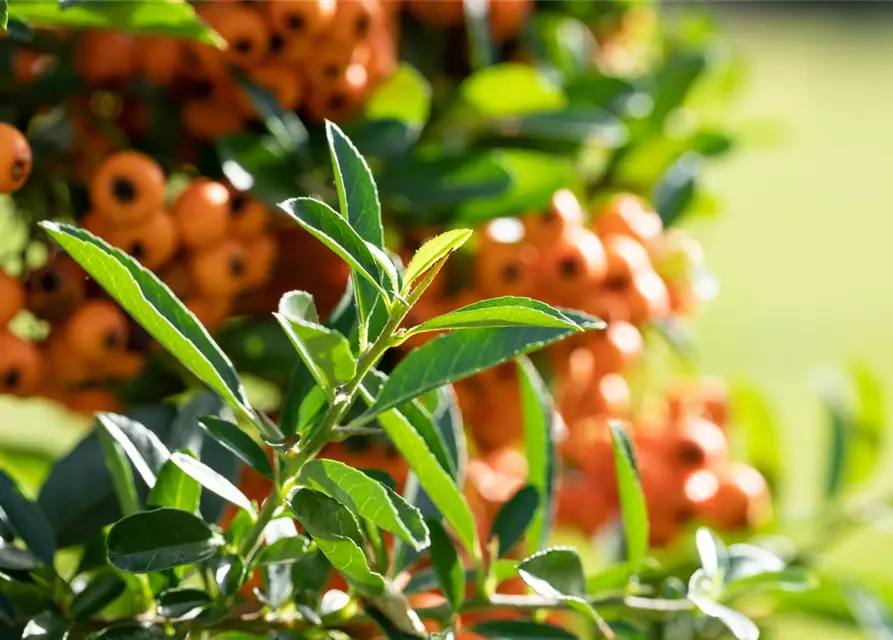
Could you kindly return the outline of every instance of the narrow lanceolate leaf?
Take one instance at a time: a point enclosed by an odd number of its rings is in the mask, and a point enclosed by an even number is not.
[[[494,519],[489,536],[490,539],[496,538],[499,544],[498,553],[501,558],[512,549],[524,535],[537,512],[539,501],[538,490],[530,485],[526,485],[517,491],[500,509]]]
[[[710,617],[720,620],[737,640],[757,640],[759,636],[759,629],[747,616],[719,603],[714,599],[713,594],[717,588],[713,580],[701,570],[697,570],[692,576],[689,585],[688,598],[701,612]]]
[[[99,574],[81,591],[74,597],[69,613],[74,621],[81,621],[86,620],[94,616],[124,593],[127,586],[124,580],[118,575],[109,571],[105,571]]]
[[[132,470],[126,455],[121,447],[106,429],[99,429],[97,433],[105,464],[111,478],[113,487],[122,513],[127,516],[138,511],[140,507]]]
[[[284,295],[279,307],[279,313],[274,314],[317,383],[332,396],[335,389],[350,380],[356,372],[356,362],[347,339],[339,333],[302,317],[293,307],[294,303],[305,295],[303,291]]]
[[[162,345],[198,378],[216,392],[238,411],[253,422],[258,422],[258,418],[249,405],[242,383],[228,358],[195,317],[153,273],[145,269],[134,259],[86,231],[66,224],[45,221],[40,224],[54,240],[64,249],[136,320]]]
[[[696,531],[695,541],[702,569],[709,578],[718,584],[723,583],[730,567],[730,559],[724,543],[709,529],[702,527]]]
[[[271,463],[260,445],[239,427],[231,422],[216,417],[202,417],[198,422],[205,431],[225,448],[257,472],[266,477],[272,479],[273,473]]]
[[[474,231],[467,229],[454,229],[438,235],[424,243],[414,254],[406,268],[404,276],[405,287],[410,287],[415,280],[424,274],[443,258],[460,248],[472,235]]]
[[[5,515],[6,522],[18,538],[22,540],[30,551],[46,565],[52,566],[55,552],[55,544],[53,531],[43,511],[33,502],[23,495],[12,479],[4,472],[0,470],[0,509]]]
[[[649,532],[649,522],[645,498],[641,485],[634,452],[629,434],[623,425],[615,420],[610,424],[613,444],[622,518],[625,533],[627,561],[636,566],[644,560],[648,552]]]
[[[417,550],[425,549],[429,545],[428,530],[418,509],[408,504],[397,494],[359,470],[334,460],[317,458],[306,463],[299,478],[300,484],[317,490],[336,500],[355,514],[372,522],[377,526],[398,536]]]
[[[280,208],[304,229],[323,243],[346,262],[357,276],[366,280],[378,290],[386,300],[390,300],[397,292],[397,278],[392,264],[389,270],[368,243],[334,210],[324,203],[310,198],[295,198],[279,204]]]
[[[244,510],[253,516],[255,511],[249,499],[233,484],[227,479],[201,462],[181,452],[176,452],[171,455],[171,460],[185,473],[201,484],[205,488]]]
[[[161,617],[172,619],[188,617],[197,611],[212,604],[212,600],[208,593],[198,589],[188,588],[174,588],[165,590],[158,595],[156,600],[157,612]]]
[[[433,567],[441,590],[454,613],[459,611],[464,597],[465,574],[454,545],[439,520],[433,519],[427,519],[428,525],[430,530],[431,544],[430,554]]]
[[[591,319],[581,326],[576,318],[568,316],[575,326],[562,328],[550,327],[519,327],[476,329],[449,333],[433,340],[413,351],[400,362],[391,374],[366,416],[372,416],[402,404],[432,389],[468,377],[516,357],[539,349],[581,331],[602,326],[601,322]]]
[[[157,507],[169,507],[193,513],[198,512],[201,496],[201,486],[195,479],[188,475],[178,466],[174,460],[168,460],[163,466],[157,476],[156,481],[149,494],[146,501],[148,506]]]
[[[101,427],[113,438],[130,460],[134,468],[144,481],[150,488],[154,486],[157,474],[170,456],[168,449],[161,441],[156,434],[138,422],[122,415],[109,413],[98,413],[97,418]]]
[[[365,160],[352,143],[338,126],[327,120],[326,130],[335,177],[341,211],[352,227],[362,238],[380,248],[384,245],[382,220],[377,188],[371,172]]]
[[[162,508],[132,515],[124,518],[113,525],[108,533],[107,542],[108,557],[113,566],[123,571],[134,573],[146,573],[204,561],[212,557],[223,542],[203,520],[188,512],[170,508]]]
[[[467,503],[455,481],[437,460],[428,447],[425,440],[403,414],[395,410],[389,410],[378,417],[383,428],[414,472],[433,503],[453,529],[466,549],[476,558],[479,554],[479,544],[475,522]],[[367,391],[361,387],[360,393],[368,402],[372,400]]]
[[[573,640],[578,637],[563,628],[530,620],[494,620],[479,623],[471,627],[471,631],[475,634],[496,640]]]
[[[363,536],[358,523],[350,511],[333,499],[319,492],[301,487],[292,495],[290,503],[293,512],[333,567],[343,574],[361,593],[371,596],[380,595],[386,586],[383,577],[369,568],[366,558],[362,550]]]
[[[522,327],[544,327],[577,331],[579,326],[559,311],[542,302],[530,298],[507,296],[479,301],[431,319],[418,326],[411,333],[452,329],[472,329]]]
[[[536,489],[539,499],[538,505],[528,530],[528,551],[533,553],[540,549],[545,542],[551,523],[557,463],[553,434],[553,421],[557,416],[546,384],[530,360],[522,357],[518,362],[524,438],[524,447],[528,465],[528,485]]]

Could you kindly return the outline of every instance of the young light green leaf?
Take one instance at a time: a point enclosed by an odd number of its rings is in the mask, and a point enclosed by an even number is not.
[[[299,478],[300,484],[321,492],[336,500],[357,515],[370,521],[377,526],[398,536],[417,550],[425,549],[429,543],[428,530],[418,509],[408,504],[397,494],[359,470],[334,460],[318,458],[305,463]]]
[[[487,329],[474,329],[442,335],[411,352],[394,369],[373,405],[365,415],[369,417],[398,406],[430,390],[455,381],[460,380],[507,361],[519,355],[531,352],[586,329],[600,327],[601,323],[593,319],[584,326],[571,317],[576,326],[563,328],[545,327],[518,327]]]
[[[370,569],[362,549],[364,539],[360,527],[352,513],[334,499],[312,489],[300,488],[292,494],[290,502],[291,509],[318,547],[335,569],[339,571],[359,590],[366,595],[372,596],[381,594],[384,590],[385,584],[383,577]]]
[[[185,473],[197,481],[205,488],[244,510],[253,516],[256,512],[249,499],[233,484],[223,476],[201,462],[181,452],[176,452],[171,455],[171,461]]]
[[[489,535],[489,539],[497,538],[499,543],[498,554],[501,558],[512,549],[524,535],[536,515],[539,503],[538,489],[530,485],[526,485],[520,489],[501,507],[493,521]]]
[[[731,545],[727,550],[729,561],[729,568],[727,579],[731,581],[747,578],[764,573],[776,573],[785,569],[786,564],[783,559],[768,550],[753,544],[740,543]]]
[[[720,620],[738,640],[758,640],[760,634],[757,626],[745,615],[717,602],[714,598],[716,586],[712,579],[699,569],[693,574],[689,583],[688,598],[701,612],[710,617]]]
[[[426,520],[430,531],[431,545],[430,553],[432,565],[442,592],[454,613],[459,612],[464,596],[465,574],[457,553],[452,541],[438,519],[430,518]]]
[[[578,325],[557,310],[542,302],[530,298],[506,296],[476,302],[428,320],[410,331],[410,335],[427,331],[437,331],[451,329],[474,329],[520,327],[546,327],[579,331]]]
[[[356,362],[347,339],[339,333],[314,322],[304,319],[294,308],[296,303],[292,299],[300,296],[300,292],[283,296],[278,313],[274,314],[317,383],[332,396],[335,389],[350,380],[356,372]]]
[[[432,93],[430,84],[424,76],[406,62],[400,64],[396,70],[374,90],[364,106],[364,117],[371,121],[399,121],[417,132],[427,123],[431,107]]]
[[[55,552],[55,544],[53,531],[44,513],[40,507],[23,495],[13,480],[4,472],[0,470],[0,510],[4,513],[7,524],[33,554],[48,566],[52,566]]]
[[[279,301],[279,313],[290,319],[300,320],[315,324],[320,324],[320,318],[312,294],[301,290],[296,290],[284,293]]]
[[[136,34],[159,35],[196,40],[211,45],[224,46],[225,42],[198,17],[193,6],[179,0],[131,0],[125,3],[109,3],[98,8],[91,3],[79,3],[68,7],[61,2],[47,2],[40,0],[16,0],[12,6],[11,17],[26,21],[31,27],[71,29],[111,29]]]
[[[440,234],[424,243],[414,254],[406,268],[404,278],[405,288],[409,288],[415,280],[424,274],[440,260],[458,249],[471,237],[474,231],[467,229],[455,229]]]
[[[158,594],[156,600],[157,612],[161,617],[173,619],[193,616],[197,611],[210,605],[212,601],[210,595],[200,589],[185,587],[168,589]]]
[[[124,593],[127,587],[125,581],[118,575],[108,570],[100,573],[77,594],[72,601],[69,613],[75,622],[89,619],[94,616]]]
[[[253,423],[258,424],[259,419],[250,407],[241,382],[230,361],[194,316],[153,273],[145,269],[134,259],[86,231],[66,224],[45,221],[40,224],[53,239],[75,259],[118,303],[191,372]]]
[[[120,446],[105,429],[98,429],[97,433],[104,461],[111,477],[112,483],[121,511],[125,516],[138,512],[140,507],[132,470],[126,455]]]
[[[215,417],[202,417],[198,422],[203,429],[225,448],[257,472],[268,478],[273,479],[273,471],[270,461],[260,445],[239,427],[231,422]]]
[[[193,513],[198,512],[201,495],[201,486],[197,481],[180,469],[176,462],[169,459],[162,467],[157,476],[155,484],[150,491],[146,502],[148,506],[161,507],[170,507]]]
[[[370,247],[375,246],[369,244],[334,210],[323,202],[309,198],[295,198],[282,203],[278,206],[292,219],[312,235],[321,241],[348,264],[356,275],[363,278],[376,288],[386,300],[391,300],[398,290],[396,273],[392,264],[385,265]]]
[[[519,378],[524,437],[524,448],[527,460],[528,472],[527,484],[536,489],[539,501],[528,530],[528,551],[533,554],[540,549],[545,542],[551,523],[552,506],[557,465],[555,446],[553,440],[553,420],[556,415],[546,383],[527,357],[518,358]]]
[[[479,553],[479,543],[474,519],[465,499],[454,480],[438,461],[427,445],[425,440],[401,412],[392,409],[380,415],[378,419],[386,433],[417,476],[421,485],[428,494],[431,500],[456,533],[465,548],[476,558]],[[372,401],[371,395],[361,386],[359,390],[362,397],[368,402]]]
[[[471,627],[472,633],[496,640],[574,640],[577,636],[562,628],[532,620],[493,620],[479,623]]]
[[[122,415],[109,413],[98,413],[96,417],[101,426],[121,448],[130,460],[134,468],[150,488],[154,486],[157,474],[171,454],[155,433],[136,421]]]
[[[648,553],[649,535],[649,521],[645,499],[640,481],[634,452],[629,434],[623,424],[617,421],[612,421],[610,427],[612,436],[621,510],[625,534],[627,560],[635,566],[643,561]]]
[[[122,571],[133,573],[146,573],[204,561],[212,557],[223,542],[203,520],[188,512],[170,508],[161,508],[128,516],[113,525],[109,531],[107,539],[108,558],[112,565]]]
[[[722,599],[726,601],[738,595],[750,595],[756,592],[772,591],[799,592],[810,591],[819,585],[815,573],[806,567],[788,567],[778,571],[766,572],[728,581],[723,590]]]

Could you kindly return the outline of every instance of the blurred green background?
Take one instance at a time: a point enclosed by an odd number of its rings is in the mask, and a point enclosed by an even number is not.
[[[791,516],[807,513],[817,502],[827,443],[825,418],[815,393],[815,375],[823,367],[844,367],[855,358],[863,358],[883,379],[888,398],[893,387],[893,287],[886,282],[891,269],[893,221],[888,205],[893,199],[893,5],[860,6],[753,3],[718,7],[717,15],[730,44],[746,63],[746,81],[733,118],[745,136],[743,148],[709,169],[708,188],[722,198],[722,217],[691,222],[688,226],[703,243],[710,266],[722,284],[719,297],[703,309],[694,327],[702,371],[755,385],[767,397],[780,427],[789,476],[782,509]],[[15,472],[41,468],[17,451],[36,448],[51,454],[66,450],[83,429],[43,402],[23,407],[0,398],[0,465]],[[828,561],[829,568],[862,577],[893,575],[893,564],[882,533],[867,533],[852,540]],[[854,638],[862,635],[798,620],[777,625],[773,638]]]

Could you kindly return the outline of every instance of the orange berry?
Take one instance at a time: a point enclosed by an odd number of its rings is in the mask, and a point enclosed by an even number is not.
[[[36,80],[44,75],[55,66],[56,62],[55,58],[51,55],[26,49],[21,49],[15,52],[13,60],[13,74],[17,82],[24,84],[28,84]]]
[[[184,126],[189,135],[203,141],[211,141],[240,132],[244,129],[244,120],[232,104],[228,104],[213,98],[200,98],[187,101],[182,106],[182,118]]]
[[[568,233],[552,245],[543,249],[541,255],[541,266],[537,271],[544,297],[555,300],[558,304],[572,304],[581,297],[595,288],[604,277],[606,268],[605,252],[597,236],[589,230],[583,228]]]
[[[85,301],[71,316],[64,326],[64,340],[73,352],[88,361],[99,361],[111,354],[123,351],[126,345],[128,336],[127,320],[123,312],[112,301],[98,299]]]
[[[119,400],[109,390],[98,388],[88,388],[69,392],[65,396],[64,404],[70,410],[75,413],[86,415],[92,415],[99,412],[119,412],[123,410],[123,406]]]
[[[42,319],[55,324],[64,321],[82,302],[86,295],[86,273],[68,256],[60,255],[45,266],[29,274],[25,284],[27,307],[33,314]]]
[[[110,231],[106,238],[110,244],[119,248],[140,262],[148,269],[155,270],[167,263],[173,256],[176,251],[179,238],[174,221],[168,213],[163,211],[157,211],[145,220],[136,225],[116,228]]]
[[[199,178],[193,181],[177,198],[172,209],[172,215],[184,246],[193,250],[209,248],[220,244],[228,234],[230,207],[230,193],[222,183],[203,178]]]
[[[668,438],[672,459],[677,467],[686,471],[708,466],[713,466],[725,462],[728,458],[729,447],[724,432],[715,424],[706,420],[692,416],[682,417],[677,423],[672,425]]]
[[[105,30],[92,30],[84,32],[77,43],[75,54],[75,67],[81,76],[87,84],[106,84],[122,82],[130,79],[134,68],[134,48],[131,38],[123,33]]]
[[[463,24],[465,19],[464,7],[462,0],[442,0],[435,2],[428,0],[405,0],[409,12],[421,22],[439,28],[444,28]]]
[[[224,54],[228,61],[239,66],[246,67],[259,63],[266,57],[269,47],[269,30],[264,20],[259,13],[251,9],[239,6],[227,5],[216,6],[212,4],[209,9],[203,12],[203,16],[210,26],[227,41],[228,46]]]
[[[610,323],[604,331],[592,334],[590,345],[594,357],[596,369],[602,373],[621,373],[641,358],[644,346],[642,335],[634,325],[626,322],[619,321]]]
[[[631,194],[617,194],[609,200],[599,213],[596,219],[596,230],[601,237],[607,237],[613,235],[625,235],[633,237],[646,247],[660,238],[663,228],[661,217],[640,198]]]
[[[5,123],[0,123],[0,193],[9,194],[14,193],[24,185],[30,175],[33,160],[30,146],[24,135],[17,128]]]
[[[134,151],[122,151],[107,157],[97,168],[90,185],[90,199],[96,213],[115,225],[125,226],[142,221],[163,208],[165,195],[165,178],[160,166],[148,156]]]
[[[609,522],[615,511],[612,501],[606,494],[604,488],[585,475],[577,474],[563,477],[559,486],[556,498],[556,520],[559,525],[572,527],[580,530],[583,534],[590,536],[596,533]]]
[[[306,109],[310,118],[317,121],[328,119],[336,121],[346,121],[355,115],[366,101],[370,88],[368,74],[365,67],[360,64],[350,64],[339,77],[332,82],[323,85],[315,84],[311,85],[306,104]]]
[[[129,351],[123,351],[111,354],[101,362],[102,378],[117,380],[130,380],[136,378],[144,369],[146,360],[144,355]]]
[[[244,246],[236,240],[227,240],[217,245],[191,257],[190,263],[192,276],[197,288],[201,294],[212,298],[231,297],[242,291],[248,283],[249,266],[249,257]]]
[[[159,36],[147,36],[136,39],[135,44],[135,65],[148,81],[156,85],[167,86],[175,81],[180,70],[183,56],[181,41],[175,38]]]
[[[551,244],[557,241],[569,230],[575,230],[582,226],[583,220],[583,211],[575,195],[569,189],[560,189],[553,194],[549,208],[542,214],[529,214],[524,217],[523,221],[525,228],[525,240],[538,244]]]
[[[336,0],[272,0],[265,3],[264,7],[268,21],[272,29],[283,34],[286,39],[304,37],[325,30],[330,24],[336,12]]]
[[[192,278],[191,270],[187,262],[182,260],[178,260],[169,264],[161,271],[157,274],[161,279],[179,299],[183,300],[192,297],[195,293],[195,284]]]
[[[378,0],[352,0],[338,2],[329,33],[332,38],[345,42],[351,43],[363,40],[372,32],[374,26],[384,18]]]
[[[228,297],[216,297],[203,296],[185,299],[185,303],[187,307],[204,327],[210,330],[214,330],[223,324],[223,322],[232,314],[232,299]]]
[[[369,52],[368,47],[356,47],[350,44],[327,38],[314,40],[312,59],[307,60],[306,72],[308,81],[314,86],[321,89],[334,86],[343,79],[348,69],[353,65],[357,65],[365,71],[365,65],[368,60]],[[360,73],[355,66],[352,72],[358,79]]]
[[[264,234],[267,230],[272,216],[269,210],[264,204],[244,193],[230,190],[230,224],[232,233],[237,237],[245,239],[254,238]]]
[[[750,496],[726,473],[705,469],[700,469],[687,476],[684,487],[685,495],[692,503],[696,516],[707,525],[722,531],[741,529],[750,524]]]
[[[26,397],[34,394],[40,389],[42,378],[43,367],[40,351],[32,344],[7,331],[0,331],[0,393],[11,394],[21,397]]]
[[[184,76],[201,81],[218,81],[230,77],[226,64],[225,54],[215,46],[197,42],[182,42],[180,49],[180,71]]]
[[[250,73],[250,79],[254,84],[270,93],[280,108],[286,111],[294,111],[300,105],[302,98],[302,86],[297,72],[291,67],[285,64],[267,61]],[[238,111],[246,117],[256,117],[260,115],[250,94],[245,90],[239,90],[236,99]]]
[[[501,42],[513,38],[518,34],[532,12],[533,4],[532,0],[491,0],[489,7],[491,29],[494,40]]]
[[[604,282],[604,288],[609,291],[624,293],[632,287],[634,279],[638,273],[651,270],[650,260],[646,250],[639,242],[630,236],[618,235],[604,237],[603,242],[606,259],[606,274]]]
[[[241,241],[245,248],[247,259],[246,283],[248,287],[257,288],[265,286],[270,280],[277,255],[278,247],[274,237],[269,235],[264,235],[258,237]]]
[[[636,324],[647,321],[666,317],[669,312],[669,298],[665,283],[655,271],[645,271],[635,275],[633,285],[626,296],[629,312],[630,321]]]
[[[475,286],[486,296],[511,295],[530,295],[536,289],[536,265],[538,258],[538,251],[532,246],[526,245],[490,242],[485,241],[478,250],[473,263],[473,277]]]
[[[46,363],[46,376],[58,386],[65,387],[82,384],[86,382],[97,380],[101,378],[96,368],[96,362],[85,359],[82,355],[74,351],[68,343],[63,332],[54,330],[43,345],[43,351]]]
[[[25,291],[23,286],[19,279],[12,276],[5,271],[0,270],[0,328],[5,328],[13,318],[15,318],[25,305]]]

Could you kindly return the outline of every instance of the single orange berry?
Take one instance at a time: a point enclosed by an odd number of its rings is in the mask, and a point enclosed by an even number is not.
[[[4,271],[0,269],[0,328],[5,328],[9,323],[25,306],[25,290],[21,282],[16,278]]]
[[[11,394],[22,397],[26,397],[32,395],[38,391],[41,385],[43,369],[40,351],[32,344],[3,329],[0,333],[0,393]]]
[[[124,350],[127,342],[128,333],[127,320],[123,312],[112,301],[97,299],[86,301],[73,313],[64,326],[64,340],[73,352],[88,361],[100,361],[110,355]]]
[[[149,269],[156,270],[168,262],[173,256],[176,251],[178,243],[178,234],[176,226],[171,216],[166,211],[157,211],[139,224],[125,227],[114,228],[106,237],[110,244],[119,248],[140,262]]]
[[[233,296],[244,290],[248,284],[249,274],[249,257],[245,248],[240,242],[233,240],[227,240],[217,245],[191,257],[191,273],[199,291],[206,296],[216,298]]]
[[[113,224],[123,226],[143,221],[156,212],[163,208],[165,195],[165,178],[161,167],[149,157],[141,153],[133,151],[122,151],[109,156],[99,166],[90,184],[90,198],[95,212]]]
[[[172,209],[172,215],[184,246],[193,250],[209,248],[220,244],[228,234],[230,211],[230,193],[222,183],[203,178],[199,178],[191,183],[177,198]]]
[[[33,160],[30,146],[24,135],[17,128],[5,123],[0,123],[0,193],[9,194],[14,193],[24,185],[30,175]]]

